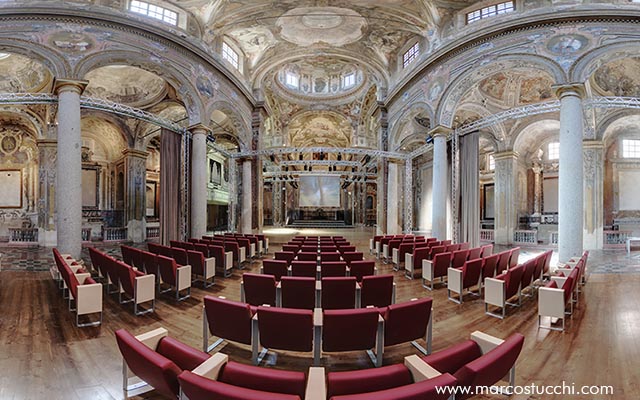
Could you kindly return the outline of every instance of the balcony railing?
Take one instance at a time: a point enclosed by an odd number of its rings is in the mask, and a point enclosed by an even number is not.
[[[519,244],[538,244],[537,237],[537,230],[515,230],[514,233],[514,243]]]
[[[612,230],[603,230],[604,238],[603,248],[607,249],[618,248],[625,248],[627,238],[631,235],[632,231]]]
[[[121,241],[127,239],[127,227],[104,227],[103,230],[103,241]]]
[[[85,242],[91,241],[91,234],[92,228],[82,228],[82,234],[81,232],[82,237],[82,241]]]
[[[9,228],[10,238],[10,243],[38,243],[38,228]]]
[[[160,234],[160,228],[158,227],[147,227],[146,230],[146,235],[147,239],[152,238],[159,238]]]
[[[558,233],[557,231],[553,231],[551,232],[550,233],[550,244],[553,245],[558,245]]]
[[[494,242],[494,230],[492,229],[480,229],[480,241],[483,242]]]

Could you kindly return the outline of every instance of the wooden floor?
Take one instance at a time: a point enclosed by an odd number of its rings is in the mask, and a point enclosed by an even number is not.
[[[242,271],[235,271],[232,277],[224,279],[217,278],[215,286],[206,290],[194,288],[190,299],[179,303],[166,297],[157,301],[156,313],[151,316],[134,317],[131,305],[120,305],[115,297],[104,298],[104,325],[96,328],[77,328],[64,300],[46,272],[1,271],[0,276],[0,399],[121,399],[121,360],[114,337],[114,330],[125,328],[137,334],[162,326],[168,329],[171,335],[197,348],[201,347],[202,299],[205,294],[222,295],[239,301],[239,282]],[[516,331],[526,335],[525,346],[517,364],[517,384],[560,385],[564,382],[577,385],[611,385],[614,389],[614,396],[512,396],[517,399],[546,399],[585,398],[640,399],[640,275],[596,274],[590,276],[577,311],[568,323],[566,333],[537,329],[537,299],[527,298],[520,309],[510,308],[504,321],[484,315],[483,301],[466,296],[463,306],[447,301],[446,288],[441,286],[432,293],[422,287],[419,280],[409,281],[396,272],[397,302],[416,297],[432,296],[434,300],[433,350],[437,351],[467,338],[472,331],[480,330],[503,338]],[[369,368],[371,364],[363,352],[323,355],[322,363],[330,370],[347,370]],[[311,363],[311,354],[271,352],[264,364],[285,369],[305,370]],[[403,357],[417,352],[410,344],[386,348],[384,365],[401,362]],[[221,350],[237,362],[250,363],[250,347],[226,343]],[[366,253],[370,232],[339,231]],[[261,263],[255,260],[245,271],[257,271]],[[379,273],[391,272],[390,265],[379,264]],[[272,238],[272,243],[289,239],[284,235]],[[272,244],[270,258],[280,246]],[[143,398],[158,398],[151,395]]]

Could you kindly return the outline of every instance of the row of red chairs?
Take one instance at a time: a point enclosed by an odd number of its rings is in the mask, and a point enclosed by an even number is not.
[[[173,248],[180,248],[189,251],[197,251],[202,253],[205,259],[213,258],[215,262],[215,271],[224,277],[227,277],[231,275],[231,271],[233,267],[233,251],[225,251],[225,247],[217,244],[212,244],[208,241],[197,240],[197,242],[193,241],[189,242],[171,241]]]
[[[433,291],[435,279],[439,278],[443,279],[448,276],[449,268],[457,269],[463,267],[467,261],[476,259],[489,260],[488,262],[483,264],[480,269],[484,266],[487,271],[487,276],[494,277],[495,264],[492,263],[492,257],[493,245],[487,245],[478,248],[445,252],[440,252],[434,255],[432,259],[426,258],[422,260],[422,275],[423,287]],[[429,286],[426,285],[427,281],[429,281]],[[493,269],[489,266],[493,264]]]
[[[477,331],[472,333],[470,339],[425,357],[411,356],[405,357],[403,364],[395,364],[373,369],[324,373],[323,367],[311,367],[307,373],[246,365],[231,361],[226,354],[217,353],[212,356],[192,348],[168,336],[166,329],[160,328],[135,337],[125,330],[116,330],[116,339],[123,358],[123,379],[125,383],[125,396],[143,393],[152,389],[165,396],[176,398],[181,392],[191,400],[225,399],[244,400],[254,399],[281,400],[367,400],[371,399],[382,400],[445,400],[450,398],[457,386],[467,390],[457,392],[456,399],[465,399],[476,395],[477,388],[493,386],[506,378],[512,391],[515,383],[515,365],[524,344],[524,337],[516,333],[504,340]]]
[[[243,234],[231,233],[226,233],[222,235],[202,236],[202,239],[213,241],[234,242],[238,243],[240,247],[245,249],[245,256],[247,260],[255,257],[259,257],[263,254],[263,250],[268,246],[266,237],[263,235]]]
[[[345,261],[349,266],[352,262],[364,260],[364,255],[362,252],[352,251],[346,251],[341,253],[333,252],[320,252],[322,253],[306,252],[276,251],[274,254],[274,260],[283,260],[290,264],[294,261],[312,261],[318,264],[324,261]]]
[[[424,236],[409,234],[402,234],[398,235],[379,235],[375,236],[369,240],[369,250],[370,254],[374,254],[378,258],[382,257],[383,249],[383,245],[388,245],[389,241],[393,239],[402,239],[422,241],[426,241],[437,240],[434,238],[425,238]]]
[[[225,236],[209,237],[203,236],[202,240],[194,238],[189,239],[190,242],[223,247],[226,252],[232,252],[233,263],[238,269],[242,269],[242,264],[250,261],[249,257],[251,244],[248,239],[237,239],[233,237],[223,237]]]
[[[498,267],[499,274],[492,278],[484,278],[484,291],[485,313],[488,315],[503,319],[505,316],[507,305],[518,307],[522,304],[522,299],[523,291],[528,288],[534,290],[535,285],[542,282],[545,271],[548,271],[550,261],[552,254],[552,249],[522,264],[518,263],[517,255],[519,254],[519,247],[500,253],[501,256],[498,261]],[[489,311],[489,306],[494,306],[502,309],[500,314]],[[510,302],[509,300],[517,296],[517,302]],[[508,258],[508,261],[500,261]]]
[[[333,352],[368,350],[376,348],[376,353],[368,352],[377,367],[381,365],[384,347],[409,342],[426,354],[431,352],[432,298],[417,299],[380,308],[372,307],[355,309],[323,310],[319,308],[308,310],[253,305],[210,296],[204,296],[203,350],[209,352],[225,340],[251,345],[254,364],[258,364],[266,353],[267,349],[306,352],[314,351],[314,365],[319,365],[322,351]],[[219,338],[213,345],[209,345],[209,334]],[[426,339],[426,349],[415,341],[422,338]],[[259,352],[259,346],[263,346],[263,351]]]
[[[118,293],[119,304],[133,303],[133,310],[135,315],[142,315],[148,313],[154,312],[155,306],[155,287],[158,271],[157,260],[155,269],[151,267],[148,271],[154,270],[148,273],[143,272],[145,269],[119,260],[91,246],[88,250],[92,265],[106,284],[107,293]],[[152,304],[144,310],[140,305],[146,303]],[[110,291],[111,285],[115,286],[115,290]]]
[[[580,287],[586,283],[586,269],[589,252],[586,250],[580,258],[573,258],[568,262],[560,266],[556,271],[557,275],[551,276],[549,282],[539,288],[538,305],[538,327],[564,331],[566,316],[572,315],[575,307],[577,307],[579,301]],[[553,317],[562,322],[561,328],[557,328],[553,327]],[[549,317],[550,321],[548,325],[541,325],[541,317]]]
[[[264,305],[301,309],[312,309],[316,308],[329,309],[345,309],[370,306],[385,307],[395,302],[395,284],[393,275],[373,275],[363,277],[362,282],[357,282],[355,277],[336,277],[322,278],[321,282],[309,277],[295,277],[283,276],[279,281],[272,275],[244,273],[241,283],[241,301],[257,306]]]
[[[483,254],[490,253],[492,250],[492,244],[479,249],[469,249],[469,243],[452,244],[442,245],[440,241],[431,241],[431,242],[416,244],[411,253],[404,253],[404,267],[405,277],[409,279],[414,279],[416,270],[423,270],[422,275],[425,275],[424,268],[426,265],[426,261],[434,260],[436,256],[442,253],[451,253],[457,251],[473,250],[473,252],[465,253],[467,256],[463,262],[467,260],[469,255],[474,256],[478,253]]]
[[[350,262],[344,261],[321,261],[319,266],[315,261],[306,261],[274,259],[275,260],[264,260],[261,269],[261,273],[274,275],[278,281],[283,276],[290,276],[313,277],[320,279],[321,277],[342,276],[355,276],[359,282],[363,276],[376,274],[375,262],[372,260],[351,260]]]
[[[54,264],[50,267],[50,271],[59,288],[63,290],[63,298],[68,298],[68,310],[75,313],[76,325],[78,327],[96,326],[101,324],[102,320],[102,285],[95,282],[88,271],[82,267],[80,263],[75,260],[69,255],[63,255],[55,248],[53,248]],[[99,314],[99,320],[96,321],[80,323],[80,316]]]

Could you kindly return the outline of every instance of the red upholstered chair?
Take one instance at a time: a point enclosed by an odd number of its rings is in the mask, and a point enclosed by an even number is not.
[[[240,261],[241,263],[249,259],[255,255],[255,244],[251,243],[249,239],[242,237],[235,237],[234,239],[238,244],[240,248],[245,250],[243,255],[242,249],[240,255]]]
[[[512,268],[518,265],[520,251],[520,247],[516,247],[516,248],[511,249],[511,253],[509,261],[509,268]]]
[[[431,376],[421,373],[422,369],[406,367],[407,361],[411,357],[405,357],[405,365],[399,364],[379,368],[342,372],[329,372],[327,379],[328,384],[327,389],[332,400],[368,400],[372,399],[381,400],[446,400],[450,398],[449,391],[442,389],[455,386],[456,378],[447,373]],[[425,364],[421,360],[417,359],[413,363]]]
[[[493,244],[489,244],[481,247],[482,248],[481,257],[485,258],[493,254]]]
[[[275,252],[273,257],[277,260],[283,260],[287,262],[287,264],[289,264],[294,260],[296,256],[296,252],[286,251],[283,251],[279,252]]]
[[[520,307],[521,301],[521,296],[520,287],[522,278],[524,271],[524,267],[519,265],[494,278],[485,278],[485,314],[503,319],[505,315],[505,310],[507,305],[516,306]],[[502,309],[502,315],[488,311],[488,305],[492,305]],[[509,303],[508,300],[516,295],[518,298],[518,303]]]
[[[251,331],[251,321],[257,309],[246,303],[233,301],[220,297],[204,296],[203,319],[203,351],[208,352],[213,350],[225,340],[241,343],[246,345],[250,345],[252,340]],[[209,335],[219,338],[211,345],[209,345]]]
[[[431,247],[430,248],[430,249],[428,257],[430,260],[434,259],[437,254],[444,253],[446,249],[447,246],[445,245],[436,245]]]
[[[415,271],[422,269],[423,260],[427,260],[430,249],[429,247],[415,247],[412,253],[405,256],[405,276],[409,279],[414,279]]]
[[[532,279],[534,285],[539,286],[543,285],[543,271],[546,258],[546,254],[544,253],[535,258],[536,263],[536,267],[535,267]]]
[[[192,274],[196,276],[200,276],[204,287],[206,288],[214,285],[215,279],[215,258],[206,258],[202,252],[198,251],[187,250],[188,262],[192,269]]]
[[[399,237],[398,238],[394,238],[390,240],[386,248],[383,249],[383,260],[386,264],[390,261],[392,261],[394,250],[398,251],[397,250],[402,243],[403,242],[403,238]]]
[[[190,347],[172,338],[168,337],[166,328],[159,328],[135,337],[124,329],[120,329],[115,332],[117,343],[123,358],[123,377],[125,398],[135,394],[139,394],[154,389],[160,394],[169,398],[178,399],[180,395],[180,388],[177,376],[184,370],[194,370],[211,356],[205,353]],[[141,381],[148,385],[141,390],[139,388]]]
[[[191,281],[191,265],[178,265],[175,259],[159,255],[157,257],[160,275],[161,275],[162,283],[168,284],[170,288],[160,293],[164,293],[175,290],[176,295],[176,299],[180,301],[190,297]],[[182,296],[179,293],[184,290],[188,291],[186,295]]]
[[[415,246],[415,242],[405,242],[401,243],[397,249],[393,249],[392,255],[393,269],[395,271],[399,270],[401,266],[405,263],[406,254],[412,253]]]
[[[279,286],[280,290],[280,305],[285,308],[306,309],[313,310],[316,305],[316,282],[315,278],[309,277],[284,276],[280,282]]]
[[[296,261],[312,261],[316,263],[317,264],[318,253],[316,252],[306,252],[300,251],[302,252],[297,253]]]
[[[499,255],[498,260],[496,267],[496,272],[494,276],[496,275],[500,275],[506,271],[509,267],[509,262],[511,254],[511,250],[507,250],[497,254]]]
[[[364,276],[370,276],[375,275],[376,271],[375,264],[375,260],[359,260],[357,261],[352,261],[349,267],[349,275],[355,277],[358,282],[361,282]]]
[[[320,267],[320,273],[321,277],[342,277],[346,276],[347,269],[347,265],[345,261],[335,261],[331,262],[321,262]]]
[[[166,257],[172,258],[173,256],[172,248],[170,246],[158,245],[159,253],[159,255],[162,255]]]
[[[377,245],[380,241],[380,239],[384,236],[380,235],[377,235],[379,236],[374,236],[373,238],[369,239],[369,250],[370,254],[374,254],[377,258]]]
[[[310,277],[315,278],[317,273],[317,261],[305,261],[295,260],[291,262],[291,276]]]
[[[231,275],[231,272],[233,268],[233,251],[226,251],[224,245],[207,245],[209,252],[209,256],[215,258],[216,270],[222,273],[223,277],[227,277]]]
[[[468,289],[470,293],[480,296],[480,281],[482,273],[483,259],[479,258],[478,259],[466,261],[462,267],[458,268],[454,268],[452,267],[448,269],[447,288],[448,299],[459,304],[463,303],[464,290]],[[476,293],[472,292],[470,288],[477,286],[478,292]],[[457,299],[451,296],[451,292],[459,294]]]
[[[280,281],[283,276],[287,276],[289,272],[288,269],[288,265],[287,261],[283,260],[277,260],[274,259],[270,260],[263,260],[262,270],[261,273],[269,275],[273,275],[277,281]]]
[[[305,372],[276,370],[271,368],[257,367],[229,361],[227,355],[218,352],[200,367],[193,371],[183,371],[178,377],[183,393],[191,400],[231,399],[238,400],[299,400],[305,398],[305,391],[307,387],[307,381]],[[321,368],[315,368],[321,372],[324,379],[324,373]]]
[[[441,282],[446,275],[447,277],[448,269],[451,264],[452,253],[447,252],[445,253],[439,253],[431,260],[423,260],[422,273],[423,287],[433,291],[434,283],[435,278],[441,278]],[[425,285],[427,281],[431,282],[429,286]]]
[[[188,257],[187,252],[185,249],[174,247],[171,248],[172,252],[172,256],[178,265],[189,265]]]
[[[122,259],[127,265],[135,267],[141,270],[143,266],[139,264],[134,263],[134,254],[133,254],[136,249],[132,247],[124,245],[120,246],[122,257]]]
[[[573,306],[572,295],[577,284],[577,272],[567,277],[551,277],[551,281],[544,286],[539,288],[538,295],[538,327],[547,329],[564,331],[566,315],[572,314],[573,310]],[[552,326],[553,318],[563,321],[560,329]],[[550,317],[550,321],[548,325],[541,325],[541,318],[543,317]]]
[[[433,302],[432,298],[411,299],[412,300],[397,304],[393,304],[387,307],[380,309],[380,313],[385,321],[385,334],[384,345],[385,347],[403,343],[411,342],[411,344],[424,354],[430,354],[432,341],[432,306]],[[426,348],[415,341],[419,339],[425,339]]]
[[[314,336],[313,311],[296,309],[268,307],[260,306],[253,320],[252,330],[253,334],[252,347],[252,359],[254,364],[257,365],[261,362],[268,349],[277,350],[285,350],[301,352],[312,352],[314,344],[313,337]],[[259,353],[259,345],[264,349]]]
[[[450,252],[452,253],[459,250],[460,245],[458,244],[449,244],[445,246],[445,248],[444,252]]]
[[[357,283],[355,277],[330,277],[321,279],[321,308],[325,310],[334,309],[341,309],[356,308],[356,291]]]
[[[484,288],[484,283],[486,278],[491,278],[495,276],[495,272],[497,268],[497,263],[500,256],[499,254],[493,254],[483,258],[483,262],[481,280],[480,285],[481,293]]]
[[[533,276],[535,272],[537,262],[538,261],[534,258],[523,263],[524,270],[523,275],[521,281],[521,289],[522,295],[529,297],[533,296]],[[523,292],[527,289],[529,289],[528,293]]]
[[[326,262],[330,262],[341,261],[341,255],[340,253],[336,251],[330,252],[329,251],[325,252],[324,251],[320,253],[320,261],[321,263]]]
[[[382,366],[382,362],[384,327],[384,321],[377,308],[364,308],[358,309],[322,310],[322,328],[315,331],[315,337],[314,365],[319,365],[321,355],[321,351],[328,352],[336,352],[366,350],[376,367]],[[369,350],[376,348],[375,354]],[[320,351],[320,334],[322,346]]]
[[[334,244],[328,245],[323,245],[321,242],[319,249],[320,249],[320,253],[338,253],[339,255],[338,248]]]
[[[441,240],[441,245],[446,246],[450,245],[451,243],[452,245],[452,240],[443,240],[442,242]]]
[[[346,253],[347,252],[356,252],[356,246],[352,245],[348,245],[344,244],[346,245],[339,245],[338,247],[338,251],[342,254]]]
[[[316,243],[316,245],[311,245],[305,244],[300,248],[300,252],[303,253],[313,253],[317,255],[318,251],[318,247]]]
[[[469,260],[473,260],[478,258],[482,258],[482,249],[481,247],[477,247],[475,248],[469,249],[469,253],[467,259]]]
[[[134,302],[134,315],[142,315],[154,311],[155,303],[155,281],[156,279],[154,275],[147,275],[120,261],[115,262],[120,287],[119,294],[119,300],[120,304]],[[145,310],[138,311],[139,304],[146,303],[151,302],[151,307]]]
[[[505,341],[477,331],[471,334],[471,339],[422,358],[422,360],[441,373],[451,373],[457,380],[457,385],[471,389],[470,393],[456,395],[456,399],[466,399],[474,396],[477,387],[491,387],[507,376],[511,390],[515,383],[515,364],[524,344],[524,336],[518,333],[513,334]]]
[[[391,273],[386,275],[379,275],[365,276],[362,278],[361,285],[360,307],[374,306],[375,307],[385,307],[395,303],[395,288],[394,277]]]
[[[295,254],[299,251],[301,245],[293,244],[282,245],[282,251],[287,252],[291,252]]]
[[[460,250],[469,250],[470,248],[470,243],[468,242],[463,242],[465,243],[460,243],[459,251]]]
[[[241,262],[245,260],[241,256],[241,249],[237,242],[226,241],[222,243],[218,242],[214,242],[215,245],[220,245],[224,246],[225,252],[231,252],[233,257],[233,264],[239,268],[240,268]]]
[[[147,245],[149,252],[151,252],[157,255],[160,254],[160,249],[161,245],[155,243],[149,242],[148,241]]]
[[[276,290],[277,282],[274,276],[270,275],[249,273],[245,273],[242,275],[241,288],[241,301],[245,302],[254,306],[258,306],[266,304],[273,306],[276,306]]]
[[[452,251],[452,255],[451,268],[459,268],[463,266],[467,260],[469,251],[467,250],[458,250],[453,252]]]

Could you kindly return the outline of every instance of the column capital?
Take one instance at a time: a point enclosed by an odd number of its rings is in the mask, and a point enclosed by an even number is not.
[[[442,125],[438,125],[429,131],[428,130],[428,135],[430,135],[434,138],[439,136],[443,136],[447,137],[451,134],[453,130],[450,128]]]
[[[494,153],[493,156],[494,160],[497,161],[508,159],[516,159],[519,157],[519,153],[515,151],[511,150],[507,151],[505,151],[497,153]]]
[[[201,134],[205,134],[205,135],[213,131],[210,128],[202,123],[197,123],[192,125],[187,128],[191,133],[192,135]]]
[[[86,87],[89,83],[89,81],[83,80],[79,80],[59,78],[54,78],[53,85],[53,93],[58,94],[70,91],[74,91],[80,95],[83,93]]]
[[[128,148],[122,151],[123,156],[128,157],[130,157],[147,158],[149,154],[148,152],[136,149]]]
[[[573,96],[583,98],[586,96],[586,92],[584,83],[575,82],[575,83],[556,84],[551,86],[555,93],[558,98],[561,99],[566,96]]]
[[[584,140],[583,143],[583,150],[591,149],[592,150],[603,150],[604,148],[604,144],[602,141],[598,140]]]

